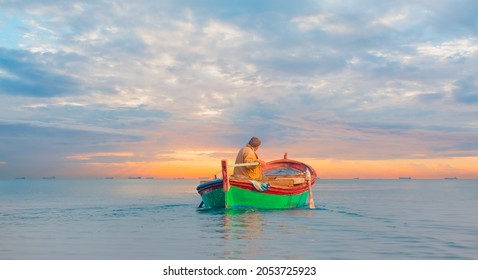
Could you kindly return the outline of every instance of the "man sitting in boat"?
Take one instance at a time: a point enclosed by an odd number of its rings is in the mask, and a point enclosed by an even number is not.
[[[260,160],[256,152],[261,144],[260,139],[254,136],[250,140],[247,145],[240,150],[237,155],[236,159],[235,164],[254,163],[258,163],[255,165],[237,166],[234,168],[233,177],[239,179],[262,180],[263,176],[261,166],[264,162]]]

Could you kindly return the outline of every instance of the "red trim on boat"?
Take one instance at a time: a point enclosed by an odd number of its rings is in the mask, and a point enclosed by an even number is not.
[[[299,185],[295,185],[292,187],[287,187],[270,185],[270,187],[268,190],[261,192],[267,194],[288,195],[295,195],[303,193],[309,190],[307,184],[301,184]],[[255,188],[250,181],[241,181],[231,180],[230,182],[231,186],[233,186],[251,191],[260,192],[255,189]]]
[[[295,195],[303,193],[309,190],[307,184],[301,184],[299,185],[295,185],[291,187],[278,186],[270,185],[270,188],[262,193],[268,194],[285,195]],[[255,192],[258,192],[250,181],[244,181],[230,180],[231,187],[232,186]],[[208,185],[198,189],[198,194],[204,194],[218,189],[222,189],[222,181],[212,184]]]
[[[297,170],[301,172],[305,172],[308,168],[311,174],[311,180],[312,178],[311,184],[314,184],[315,180],[316,180],[317,174],[315,170],[310,166],[302,162],[297,161],[288,159],[278,159],[280,160],[276,160],[268,162],[267,162],[265,167],[262,172],[265,172],[276,169],[283,168],[291,168]]]

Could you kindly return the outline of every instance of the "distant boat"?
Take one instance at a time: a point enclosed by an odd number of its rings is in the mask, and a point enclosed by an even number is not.
[[[54,176],[48,176],[46,177],[41,178],[44,179],[50,179],[48,180],[52,179],[56,179],[56,177]]]
[[[413,179],[410,177],[400,177],[397,179]]]
[[[459,178],[455,177],[446,177],[443,179],[448,180],[456,180]]]
[[[23,177],[17,177],[14,179],[19,180],[23,180],[27,178]]]
[[[154,179],[154,177],[147,177],[144,179]]]
[[[140,176],[136,177],[128,177],[128,179],[140,179],[143,177],[138,177]]]
[[[114,179],[114,177],[106,177],[103,179]]]

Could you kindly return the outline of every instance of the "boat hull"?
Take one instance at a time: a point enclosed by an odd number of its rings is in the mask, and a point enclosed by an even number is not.
[[[203,207],[208,209],[217,208],[225,208],[225,193],[223,187],[222,179],[211,181],[198,185],[197,190],[201,197],[203,202]]]
[[[308,207],[308,203],[309,195],[308,191],[306,192],[295,194],[274,194],[249,190],[232,185],[231,184],[230,190],[225,194],[226,198],[227,208],[234,209],[252,208],[265,209],[279,209],[302,208]]]
[[[286,188],[278,186],[272,186],[266,191],[257,191],[250,182],[231,181],[229,192],[224,192],[222,184],[222,180],[215,180],[198,186],[197,189],[202,199],[204,208],[212,209],[217,208],[240,209],[248,208],[267,209],[278,209],[305,208],[309,206],[309,192],[306,186],[296,186],[292,188]]]

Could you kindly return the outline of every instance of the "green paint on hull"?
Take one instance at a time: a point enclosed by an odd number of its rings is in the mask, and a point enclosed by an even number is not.
[[[306,192],[296,195],[288,195],[268,194],[260,192],[251,191],[247,190],[237,187],[231,185],[230,189],[226,195],[227,204],[229,209],[253,208],[268,209],[280,209],[299,208],[303,208],[308,206],[308,200],[309,194]]]
[[[230,209],[257,208],[258,209],[278,209],[301,208],[308,207],[309,197],[308,191],[297,195],[286,195],[270,194],[247,190],[231,185],[229,192],[227,194],[227,202]],[[219,188],[203,194],[201,196],[205,208],[225,208],[226,196],[222,188]]]
[[[224,192],[222,188],[220,188],[201,195],[201,197],[204,203],[204,207],[207,208],[225,208],[225,196]]]

